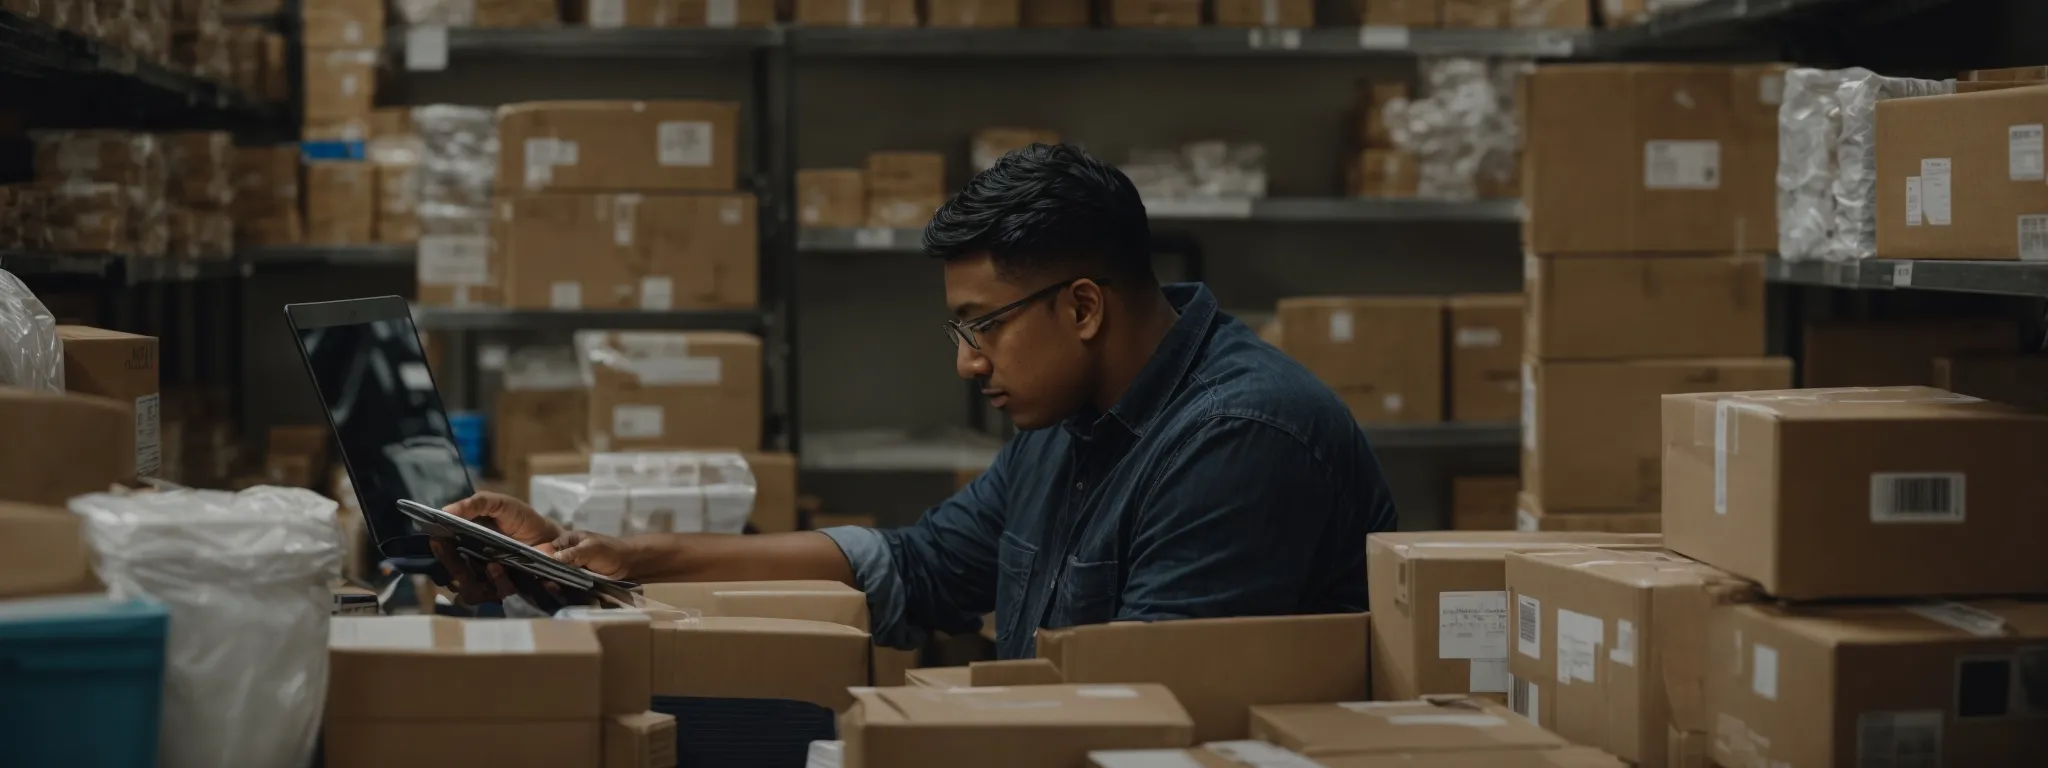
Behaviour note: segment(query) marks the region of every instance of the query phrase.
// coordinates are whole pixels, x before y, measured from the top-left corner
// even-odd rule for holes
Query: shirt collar
[[[1198,357],[1217,312],[1217,301],[1203,283],[1180,283],[1163,286],[1162,291],[1170,304],[1180,316],[1156,348],[1147,363],[1106,416],[1097,416],[1091,409],[1068,419],[1065,427],[1077,437],[1088,438],[1107,419],[1113,418],[1134,435],[1142,437],[1150,428],[1184,379]]]

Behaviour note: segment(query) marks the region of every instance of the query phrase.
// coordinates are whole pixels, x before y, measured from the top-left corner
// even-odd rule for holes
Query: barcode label
[[[1516,595],[1517,652],[1532,658],[1541,658],[1541,601],[1526,595]]]
[[[1533,723],[1540,725],[1540,690],[1532,680],[1515,677],[1512,681],[1509,694],[1511,710]]]
[[[160,473],[162,462],[162,447],[160,409],[160,394],[153,393],[135,399],[136,466],[135,472],[138,477],[155,477]]]
[[[2018,258],[2023,261],[2048,261],[2048,215],[2021,215],[2017,217],[2018,231]]]
[[[1894,712],[1866,712],[1859,715],[1857,732],[1858,750],[1857,768],[1939,768],[1941,761],[1942,712],[1936,710]]]
[[[2042,181],[2044,177],[2043,156],[2043,124],[2027,124],[2009,126],[2009,180],[2014,181]]]
[[[1965,521],[1965,475],[1961,473],[1880,473],[1870,475],[1870,520],[1875,523],[1960,523]]]
[[[1906,208],[1905,213],[1906,218],[1905,225],[1909,227],[1915,227],[1922,226],[1924,222],[1922,199],[1922,179],[1916,176],[1906,178],[1905,201]]]

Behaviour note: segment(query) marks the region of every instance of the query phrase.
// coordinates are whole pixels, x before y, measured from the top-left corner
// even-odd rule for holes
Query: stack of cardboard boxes
[[[231,134],[224,132],[189,132],[163,135],[168,173],[168,253],[175,259],[226,259],[233,254],[234,221],[230,211],[235,191],[235,149]]]
[[[1517,370],[1522,340],[1520,295],[1473,294],[1449,297],[1338,296],[1285,298],[1278,303],[1276,322],[1262,334],[1306,367],[1346,402],[1362,424],[1434,423],[1445,420],[1447,404],[1450,420],[1480,423],[1510,422],[1516,418],[1521,381]]]
[[[1363,24],[1377,26],[1466,28],[1523,28],[1584,29],[1593,26],[1592,0],[1354,0]],[[1641,5],[1642,0],[1605,0],[1609,19],[1617,17],[1617,9]]]
[[[233,157],[232,181],[234,192],[230,211],[233,217],[235,243],[247,246],[296,244],[303,240],[304,231],[299,180],[300,153],[296,143],[239,147]]]
[[[1348,195],[1359,197],[1402,198],[1416,196],[1419,181],[1419,168],[1414,157],[1394,147],[1387,119],[1387,106],[1395,101],[1409,99],[1409,84],[1404,81],[1368,81],[1360,82],[1355,104],[1348,116],[1346,138],[1345,190]]]
[[[934,152],[878,151],[869,153],[864,172],[867,194],[866,227],[899,229],[922,228],[930,221],[933,213],[945,202],[947,191],[944,155]]]
[[[33,134],[35,182],[46,193],[45,213],[51,247],[56,250],[154,257],[164,256],[168,249],[167,203],[167,172],[163,137],[152,134],[102,130],[37,132]]]
[[[1526,335],[1522,391],[1524,490],[1517,527],[1532,530],[1656,531],[1660,477],[1656,397],[1672,393],[1782,388],[1792,383],[1789,360],[1764,356],[1764,287],[1761,255],[1775,236],[1776,103],[1784,67],[1773,65],[1586,65],[1541,67],[1521,85],[1526,137],[1524,170]]]
[[[301,134],[308,143],[308,162],[304,170],[305,242],[317,244],[362,244],[374,241],[376,169],[365,161],[361,148],[325,150],[329,142],[360,142],[368,138],[370,117],[375,99],[377,58],[384,36],[384,4],[378,0],[308,0],[301,11],[302,25],[301,77],[305,120]]]

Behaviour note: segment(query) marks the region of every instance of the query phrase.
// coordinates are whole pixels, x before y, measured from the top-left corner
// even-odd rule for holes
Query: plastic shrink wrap
[[[614,536],[661,532],[741,534],[751,514],[757,487],[749,465],[740,454],[731,452],[633,452],[592,454],[589,474],[536,476],[531,480],[530,497],[536,510],[566,527]]]
[[[1779,163],[1776,175],[1780,256],[1791,260],[1823,258],[1829,248],[1835,226],[1836,145],[1842,124],[1838,89],[1845,81],[1870,74],[1862,69],[1830,70],[1799,68],[1788,71],[1779,112]]]
[[[172,613],[158,764],[167,768],[221,768],[225,766],[306,766],[313,758],[325,698],[331,579],[338,577],[343,549],[335,519],[336,503],[307,490],[260,486],[240,492],[192,490],[125,495],[90,494],[73,498],[68,506],[84,520],[98,575],[116,598],[147,597],[165,604]]]
[[[61,343],[56,334],[54,316],[20,279],[5,270],[0,270],[0,385],[58,393],[64,392],[64,366]]]
[[[1876,104],[1887,99],[1949,94],[1955,91],[1955,82],[1886,77],[1863,71],[1855,77],[1846,78],[1838,88],[1837,100],[1840,107],[1840,131],[1836,144],[1836,175],[1833,185],[1835,224],[1827,257],[1836,260],[1867,259],[1876,252]]]
[[[1420,65],[1424,96],[1413,99],[1396,99],[1388,103],[1384,117],[1395,146],[1417,158],[1419,174],[1418,197],[1457,200],[1477,199],[1482,179],[1501,184],[1513,178],[1518,164],[1521,136],[1514,106],[1516,82],[1532,68],[1527,61],[1507,60],[1492,63],[1476,58],[1425,59]]]

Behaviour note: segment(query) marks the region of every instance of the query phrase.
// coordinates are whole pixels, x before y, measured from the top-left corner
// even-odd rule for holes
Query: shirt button
[[[1085,482],[1077,482],[1075,486],[1076,490],[1079,491],[1085,490]]]

